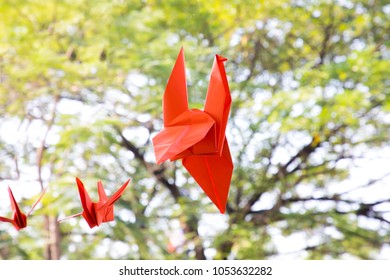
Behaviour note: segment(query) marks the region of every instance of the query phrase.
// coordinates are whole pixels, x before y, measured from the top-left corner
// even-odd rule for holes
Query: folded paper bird
[[[18,231],[26,227],[27,227],[27,218],[32,212],[36,206],[42,198],[46,190],[47,189],[44,189],[37,200],[33,205],[31,209],[27,214],[27,215],[22,212],[21,211],[13,195],[12,191],[10,187],[8,187],[8,191],[10,199],[11,205],[11,206],[13,213],[12,218],[0,217],[0,221],[7,222],[11,223]]]
[[[184,51],[182,47],[167,84],[163,99],[163,119],[164,127],[153,139],[153,143],[157,164],[170,160],[182,159],[184,166],[220,211],[224,214],[228,196],[233,168],[232,160],[227,140],[225,134],[231,103],[231,97],[225,70],[224,63],[227,59],[216,54],[212,70],[204,110],[192,109],[188,108],[187,86],[185,72]]]
[[[87,222],[90,228],[92,228],[96,226],[100,226],[101,223],[105,222],[114,221],[114,203],[120,198],[131,179],[128,179],[109,199],[107,196],[104,189],[101,181],[97,182],[98,188],[99,202],[92,202],[82,182],[79,178],[76,178],[76,182],[77,184],[81,202],[84,211],[80,213],[69,216],[58,221],[61,222],[67,219],[80,216],[83,216]]]

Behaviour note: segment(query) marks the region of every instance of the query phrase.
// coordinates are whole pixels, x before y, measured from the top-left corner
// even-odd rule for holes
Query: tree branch
[[[56,260],[60,259],[61,254],[60,249],[60,239],[61,239],[59,227],[57,221],[57,217],[53,216],[45,215],[45,226],[48,234],[48,238],[46,246],[46,258],[50,260]],[[37,150],[37,157],[38,177],[38,181],[42,190],[44,189],[44,185],[42,175],[42,171],[43,159],[46,143],[47,138],[49,133],[51,129],[54,124],[57,109],[57,105],[60,100],[60,96],[55,96],[54,98],[53,109],[50,117],[47,123],[47,128],[45,133],[41,141],[41,145]]]
[[[155,165],[153,165],[145,160],[143,152],[127,139],[119,129],[120,128],[115,128],[121,138],[122,142],[121,141],[122,146],[133,153],[135,158],[139,161],[154,178],[161,184],[169,190],[176,203],[182,195],[179,190],[179,189],[175,183],[170,183],[166,177],[164,173],[165,169],[164,167],[159,168]]]

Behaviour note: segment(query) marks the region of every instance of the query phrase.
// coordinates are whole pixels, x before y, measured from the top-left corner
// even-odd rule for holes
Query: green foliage
[[[359,169],[366,178],[354,179],[357,165],[370,160],[388,159],[390,95],[389,5],[384,1],[315,1],[303,0],[253,1],[156,0],[152,1],[89,0],[73,1],[3,0],[0,6],[0,202],[5,205],[7,185],[20,184],[22,193],[30,187],[48,187],[47,193],[29,221],[29,227],[17,233],[10,224],[0,223],[0,259],[200,259],[204,258],[227,259],[306,258],[311,259],[378,258],[385,244],[390,242],[388,207],[390,200],[381,176]],[[166,82],[181,46],[185,48],[188,77],[189,100],[191,107],[202,108],[208,85],[208,79],[215,52],[227,58],[226,68],[233,100],[227,135],[235,165],[226,215],[221,216],[179,162],[155,165],[151,138],[162,128],[161,103]],[[96,182],[100,179],[111,194],[129,177],[133,180],[115,207],[115,221],[91,230],[81,217],[55,224],[54,220],[82,211],[74,177],[82,178],[93,200],[97,199]],[[280,246],[277,240],[296,240],[298,235],[300,247],[292,250]],[[8,208],[0,204],[1,216],[10,215]],[[22,205],[31,205],[36,197],[24,201]]]

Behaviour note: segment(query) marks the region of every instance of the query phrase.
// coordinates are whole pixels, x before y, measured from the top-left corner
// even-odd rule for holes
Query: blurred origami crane
[[[18,231],[26,227],[27,227],[27,217],[31,214],[33,210],[42,198],[46,190],[47,189],[44,189],[37,200],[33,205],[31,209],[27,214],[27,215],[22,212],[21,211],[13,195],[12,191],[10,187],[8,187],[8,191],[10,199],[12,210],[13,212],[12,219],[4,217],[0,217],[0,221],[7,222],[11,223]]]
[[[163,99],[163,116],[164,128],[153,139],[154,148],[157,165],[169,159],[172,161],[182,159],[183,164],[210,199],[218,208],[221,213],[225,212],[226,205],[233,169],[233,165],[229,148],[225,133],[231,102],[230,92],[223,62],[228,60],[216,54],[212,70],[204,110],[188,109],[188,103],[184,56],[184,51],[182,47],[167,84]]]
[[[81,201],[84,211],[80,213],[69,216],[58,221],[61,222],[67,219],[79,216],[83,216],[87,222],[90,228],[97,226],[104,222],[114,221],[114,203],[120,198],[131,179],[128,179],[109,199],[107,196],[104,189],[101,181],[97,182],[98,187],[99,201],[97,202],[92,202],[82,182],[79,178],[76,178],[76,181],[78,188]]]

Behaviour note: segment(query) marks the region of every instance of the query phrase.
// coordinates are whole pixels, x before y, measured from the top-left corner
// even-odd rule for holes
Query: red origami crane
[[[0,221],[7,222],[11,223],[18,231],[26,227],[27,225],[27,218],[32,212],[43,196],[46,190],[47,189],[44,189],[37,200],[33,205],[31,209],[28,213],[27,215],[21,212],[21,211],[13,195],[12,191],[9,186],[8,188],[9,196],[10,197],[11,205],[13,213],[12,219],[4,217],[0,217]]]
[[[164,128],[153,138],[153,142],[157,165],[169,159],[172,161],[182,159],[183,164],[188,171],[222,213],[225,212],[226,205],[233,169],[233,165],[227,140],[225,134],[231,103],[230,91],[223,62],[228,60],[216,54],[211,74],[204,110],[188,109],[188,103],[184,56],[183,47],[179,54],[167,84],[163,99],[163,114]]]
[[[123,193],[125,189],[130,181],[129,178],[109,199],[107,196],[104,189],[101,181],[97,182],[98,187],[99,201],[97,202],[92,202],[83,184],[79,178],[76,178],[76,180],[83,209],[85,210],[80,213],[59,220],[61,223],[63,220],[79,216],[83,216],[87,222],[90,228],[97,226],[104,222],[114,221],[114,204],[120,197]]]

